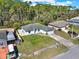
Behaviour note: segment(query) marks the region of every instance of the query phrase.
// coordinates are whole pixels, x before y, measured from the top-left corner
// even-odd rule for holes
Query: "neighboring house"
[[[22,26],[21,25],[21,29],[18,30],[19,34],[22,35],[27,35],[40,33],[46,34],[50,34],[54,32],[54,28],[51,28],[47,26],[42,25],[38,23],[33,23],[35,24],[30,24]]]
[[[75,18],[72,18],[69,20],[66,21],[70,24],[77,25],[79,26],[79,17],[73,17]]]
[[[56,29],[54,30],[58,30],[61,29],[63,31],[68,32],[67,27],[68,29],[69,24],[65,21],[56,21],[51,23],[50,24],[49,22],[48,27],[52,27]]]
[[[9,50],[10,46],[9,48],[8,45],[13,44],[14,40],[15,42],[15,37],[13,32],[12,31],[8,31],[3,29],[0,29],[0,59],[7,59],[7,55],[10,49]],[[11,50],[12,50],[12,49],[11,48]]]

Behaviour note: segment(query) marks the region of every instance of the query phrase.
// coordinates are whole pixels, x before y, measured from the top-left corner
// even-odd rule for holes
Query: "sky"
[[[64,5],[68,6],[69,5],[79,7],[79,0],[22,0],[25,1],[30,1],[34,4],[32,5],[35,5],[37,1],[38,2],[45,4],[50,3],[48,4],[57,5],[63,5],[64,7]]]

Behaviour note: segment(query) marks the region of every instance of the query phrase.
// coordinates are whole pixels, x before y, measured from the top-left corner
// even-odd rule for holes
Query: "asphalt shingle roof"
[[[0,39],[7,40],[6,33],[6,31],[0,31]]]
[[[41,29],[47,32],[50,31],[52,31],[54,29],[40,24],[38,23],[33,23],[35,24],[30,24],[22,26],[20,27],[23,29],[27,32],[37,30],[37,29],[40,30]]]
[[[56,22],[49,23],[49,25],[59,28],[61,28],[67,26],[69,24],[65,21],[54,21]]]
[[[68,22],[75,23],[79,23],[79,19],[72,19],[70,20],[66,21]]]

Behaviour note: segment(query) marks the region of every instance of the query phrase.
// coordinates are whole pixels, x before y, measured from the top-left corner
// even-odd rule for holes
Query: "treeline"
[[[66,20],[67,18],[71,18],[75,16],[78,16],[79,12],[78,8],[77,10],[71,10],[73,11],[70,10],[71,6],[58,6],[47,4],[39,4],[39,3],[35,6],[31,6],[32,2],[31,1],[27,2],[28,1],[24,2],[21,2],[21,0],[0,0],[0,28],[3,27],[12,27],[17,28],[21,25],[32,23],[38,22],[39,23],[45,24],[46,25],[50,22],[57,20]]]

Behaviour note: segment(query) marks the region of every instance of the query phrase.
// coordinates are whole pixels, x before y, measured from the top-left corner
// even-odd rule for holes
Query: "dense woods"
[[[79,14],[79,10],[78,9],[72,10],[69,9],[74,7],[68,6],[59,6],[47,4],[39,4],[39,3],[35,6],[31,6],[32,2],[31,1],[27,2],[28,1],[24,2],[20,1],[22,0],[0,0],[0,28],[6,27],[10,27],[17,28],[21,25],[32,23],[39,22],[37,23],[41,23],[47,25],[49,22],[57,20],[66,20],[68,17],[68,19],[74,17],[74,16],[78,16]]]

